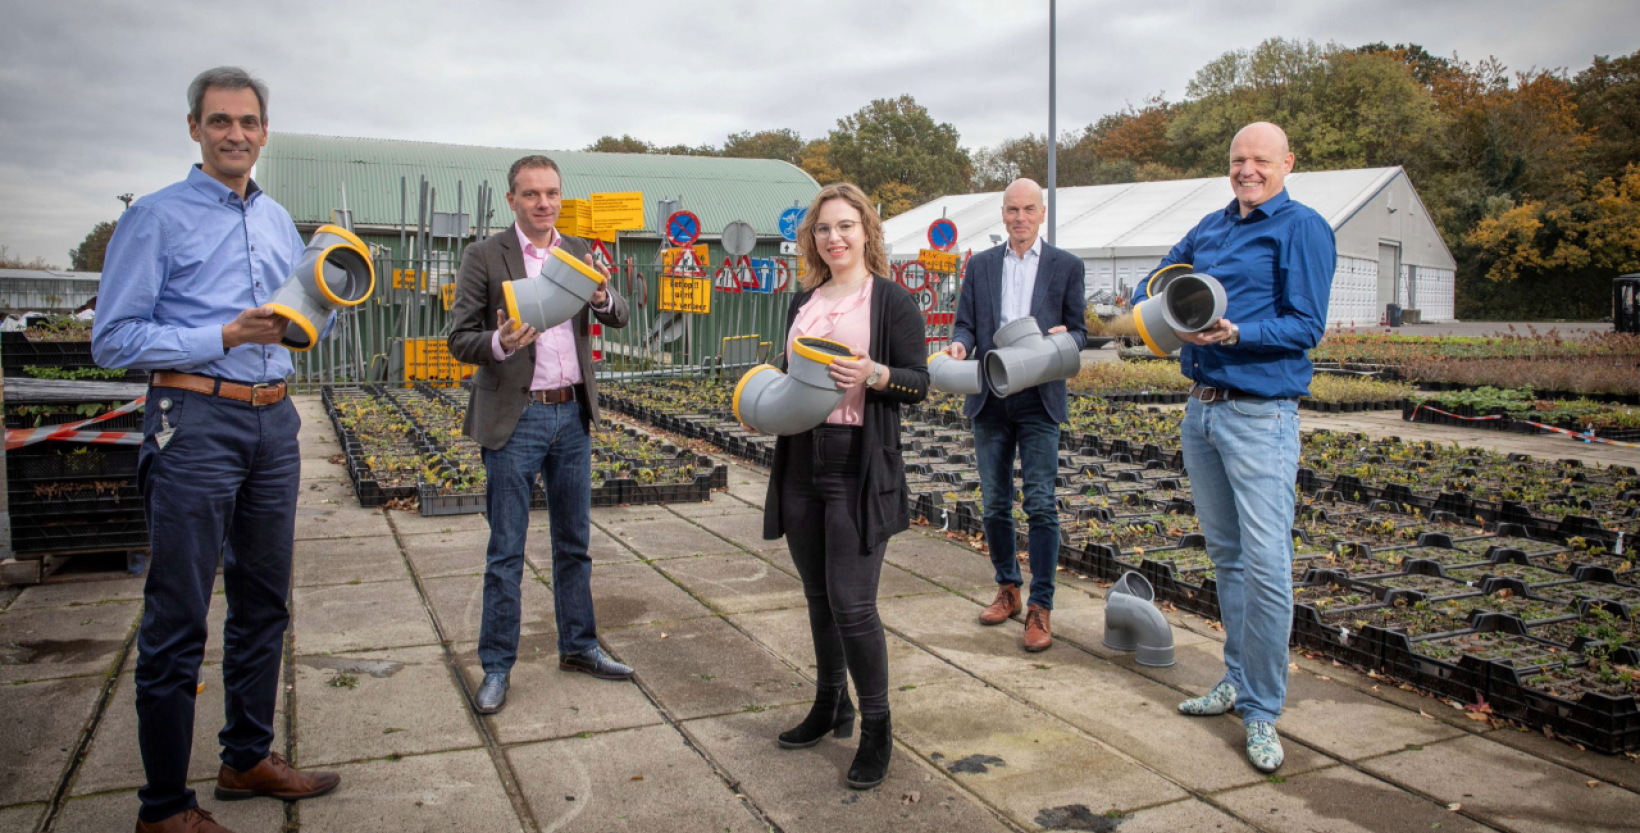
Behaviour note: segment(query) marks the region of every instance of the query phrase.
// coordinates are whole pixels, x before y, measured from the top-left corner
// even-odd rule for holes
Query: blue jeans
[[[1038,391],[1030,389],[1005,398],[990,397],[973,421],[976,455],[984,503],[984,533],[998,584],[1023,585],[1016,553],[1015,525],[1012,512],[1015,491],[1013,475],[1016,447],[1023,479],[1023,508],[1029,524],[1028,541],[1029,562],[1032,578],[1028,603],[1052,610],[1060,535],[1054,490],[1058,469],[1060,426],[1048,415]]]
[[[598,646],[590,585],[591,561],[589,554],[591,469],[589,433],[577,401],[547,406],[531,401],[507,443],[498,450],[482,449],[487,478],[486,505],[491,532],[487,549],[478,655],[485,673],[508,673],[516,661],[521,624],[521,584],[532,487],[538,472],[542,477],[548,505],[558,649],[561,655],[585,653]]]
[[[192,744],[199,673],[208,635],[206,621],[218,566],[221,562],[227,615],[223,636],[224,727],[219,734],[224,764],[246,772],[269,755],[288,612],[296,505],[300,478],[299,417],[289,399],[263,407],[174,388],[149,388],[138,472],[151,546],[134,678],[140,750],[148,783],[139,791],[141,820],[157,822],[195,806],[195,795],[186,782]],[[163,449],[156,439],[166,427],[174,431]]]
[[[1223,680],[1237,686],[1237,707],[1245,722],[1277,720],[1285,700],[1289,658],[1288,645],[1293,609],[1291,567],[1294,555],[1291,534],[1295,505],[1295,485],[1300,447],[1297,403],[1291,400],[1241,399],[1204,404],[1191,399],[1182,424],[1182,448],[1197,515],[1215,571],[1220,610],[1226,636],[1224,655],[1226,670]]]

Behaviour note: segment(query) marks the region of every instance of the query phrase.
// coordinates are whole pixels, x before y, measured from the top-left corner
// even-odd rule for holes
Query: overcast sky
[[[219,64],[241,64],[270,84],[272,143],[281,131],[545,149],[580,149],[603,134],[627,133],[658,144],[720,144],[730,132],[789,127],[812,139],[875,98],[912,94],[938,121],[953,123],[970,149],[1047,128],[1047,0],[828,0],[824,2],[611,0],[582,2],[207,3],[190,0],[0,0],[0,243],[26,258],[42,256],[59,266],[96,222],[118,217],[118,193],[147,194],[183,177],[200,153],[187,137],[185,87],[198,71]],[[1420,43],[1434,54],[1474,61],[1493,55],[1513,70],[1562,67],[1576,73],[1596,54],[1622,55],[1640,48],[1640,2],[1630,0],[1270,0],[1241,4],[1211,0],[1060,0],[1058,126],[1069,131],[1157,92],[1177,101],[1196,70],[1217,55],[1277,36],[1356,45],[1375,41]]]

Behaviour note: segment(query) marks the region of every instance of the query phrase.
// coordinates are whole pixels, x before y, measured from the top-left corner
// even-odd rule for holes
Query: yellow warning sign
[[[707,244],[701,243],[693,246],[694,260],[694,267],[698,270],[707,270],[710,266]],[[669,247],[662,251],[663,266],[669,273],[678,262],[683,251],[680,247]]]
[[[946,252],[930,249],[920,249],[919,254],[919,261],[927,270],[945,273],[951,273],[956,271],[959,263],[959,254],[952,252]]]
[[[610,231],[643,229],[644,225],[644,196],[642,192],[619,192],[615,193],[592,193],[590,197],[594,230],[601,233]]]
[[[709,314],[711,310],[712,286],[711,280],[706,278],[692,278],[663,275],[659,277],[658,309],[662,311],[701,314]]]

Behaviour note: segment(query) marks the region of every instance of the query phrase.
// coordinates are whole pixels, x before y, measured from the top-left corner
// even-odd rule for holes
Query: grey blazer
[[[536,358],[536,343],[528,346],[499,363],[495,361],[491,342],[497,325],[496,310],[505,308],[502,283],[527,277],[515,226],[510,227],[466,248],[460,266],[448,345],[454,359],[479,366],[475,374],[463,432],[486,448],[498,449],[507,443],[528,403]],[[597,384],[593,374],[588,334],[591,317],[607,327],[622,328],[628,324],[628,302],[614,291],[613,281],[606,284],[611,302],[609,313],[596,313],[586,306],[573,319],[576,353],[583,382],[579,397],[583,418],[593,423],[599,419]],[[582,258],[591,251],[587,243],[579,238],[564,236],[560,245],[568,252]]]

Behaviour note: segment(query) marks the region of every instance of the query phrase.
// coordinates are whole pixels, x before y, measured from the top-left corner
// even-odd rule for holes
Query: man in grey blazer
[[[1014,463],[1017,452],[1023,479],[1023,508],[1029,521],[1028,548],[1032,578],[1022,646],[1028,651],[1042,651],[1052,645],[1050,621],[1060,535],[1054,489],[1058,468],[1059,424],[1068,421],[1066,382],[1058,380],[999,398],[984,391],[967,397],[964,412],[972,421],[984,506],[984,533],[999,587],[995,600],[980,616],[981,624],[999,625],[1020,611],[1022,577],[1016,554],[1015,526],[1013,521]],[[1034,180],[1018,179],[1005,190],[1002,213],[1009,241],[972,257],[960,291],[951,344],[943,351],[960,360],[970,356],[981,361],[993,347],[996,330],[1015,319],[1031,315],[1047,334],[1070,331],[1080,345],[1086,345],[1084,265],[1078,257],[1041,241],[1038,231],[1046,218],[1043,190]]]
[[[607,656],[598,645],[590,585],[591,424],[599,418],[596,382],[590,361],[589,318],[616,329],[628,324],[628,303],[606,285],[593,294],[592,302],[569,321],[542,332],[507,318],[502,285],[509,281],[534,279],[555,246],[591,263],[587,242],[559,234],[555,228],[562,202],[561,174],[553,160],[539,155],[521,158],[510,168],[507,200],[516,217],[515,225],[466,249],[461,263],[448,346],[455,359],[476,365],[464,431],[480,444],[487,474],[486,511],[491,530],[487,551],[478,655],[486,675],[475,698],[475,710],[485,714],[498,712],[505,703],[510,671],[516,660],[521,623],[521,583],[532,486],[539,472],[547,495],[552,553],[552,572],[560,668],[608,679],[629,679],[633,670]]]

